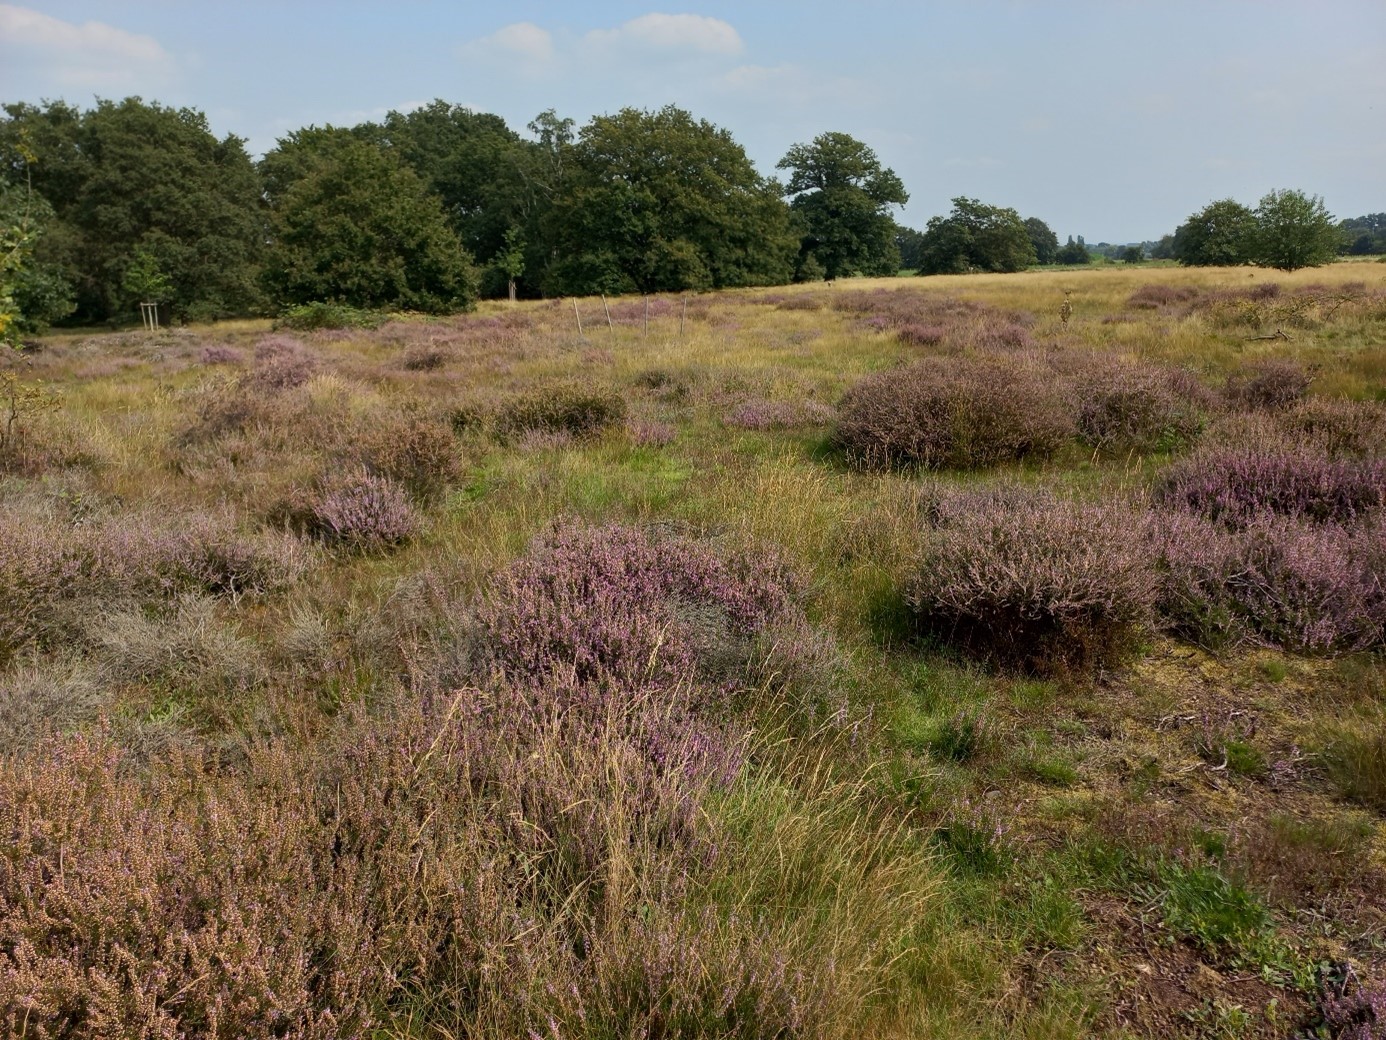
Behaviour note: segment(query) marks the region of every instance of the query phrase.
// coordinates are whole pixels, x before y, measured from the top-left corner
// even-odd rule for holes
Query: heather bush
[[[459,483],[464,472],[456,438],[446,423],[415,412],[406,413],[375,420],[350,441],[347,452],[356,464],[372,475],[387,479],[406,489],[419,501],[428,503],[439,500],[448,487]]]
[[[607,428],[621,424],[626,416],[625,400],[613,390],[570,383],[559,383],[520,395],[502,404],[497,411],[494,427],[501,437],[515,437],[527,431],[564,432],[579,438],[595,436]]]
[[[1386,1040],[1386,983],[1378,982],[1365,984],[1353,978],[1337,984],[1326,984],[1320,1008],[1326,1035],[1336,1040]]]
[[[840,407],[836,438],[851,463],[863,467],[982,468],[1012,461],[1048,457],[1075,434],[1074,411],[1050,372],[1016,360],[952,358],[924,360],[904,368],[871,374],[848,390]]]
[[[1267,359],[1250,366],[1249,370],[1234,375],[1228,379],[1225,394],[1231,406],[1256,410],[1280,410],[1291,407],[1303,399],[1312,381],[1313,375],[1296,362],[1283,359]]]
[[[1282,413],[1277,419],[1295,441],[1319,450],[1331,458],[1361,458],[1386,455],[1386,403],[1379,401],[1356,401],[1334,398],[1310,397]]]
[[[1276,514],[1319,522],[1352,523],[1378,510],[1386,496],[1386,460],[1331,460],[1308,450],[1265,450],[1245,447],[1210,450],[1180,461],[1170,468],[1156,488],[1156,500],[1234,527],[1263,514]]]
[[[222,344],[214,344],[206,347],[202,350],[200,357],[201,362],[206,365],[223,365],[240,364],[243,360],[241,353],[233,348]]]
[[[499,668],[519,680],[563,680],[579,687],[613,685],[628,688],[671,685],[697,675],[715,682],[733,682],[744,669],[752,638],[775,623],[795,620],[796,582],[772,555],[744,553],[719,554],[711,546],[678,536],[658,537],[634,527],[559,527],[493,580],[479,617]]]
[[[351,551],[366,552],[387,550],[409,541],[418,531],[421,520],[404,489],[389,479],[361,471],[323,479],[317,487],[273,508],[269,518],[332,546]]]
[[[1233,531],[1187,513],[1160,513],[1151,527],[1160,571],[1158,611],[1175,633],[1215,650],[1254,640],[1297,652],[1333,654],[1381,646],[1386,629],[1386,588],[1382,581],[1386,549],[1379,524],[1353,530],[1286,517],[1265,516]]]
[[[244,390],[255,393],[273,393],[304,385],[319,369],[318,359],[298,340],[285,336],[268,336],[258,342],[255,352],[255,362],[251,370],[241,377],[240,385]]]
[[[995,495],[960,495],[942,509],[905,586],[905,600],[922,632],[999,665],[1039,674],[1093,671],[1117,665],[1127,656],[1150,621],[1155,589],[1151,559],[1133,533],[1142,526],[1139,517],[1123,507],[1087,505],[1046,496],[1023,497],[1018,493],[1000,508]]]
[[[1077,421],[1080,438],[1097,450],[1108,452],[1145,452],[1174,450],[1192,443],[1201,433],[1210,404],[1209,396],[1192,374],[1178,369],[1116,363],[1099,366],[1077,374],[1074,381],[1079,404]]]

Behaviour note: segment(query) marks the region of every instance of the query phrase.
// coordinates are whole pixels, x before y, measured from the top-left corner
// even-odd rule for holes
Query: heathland
[[[485,303],[463,316],[396,315],[371,327],[293,331],[256,320],[138,332],[52,333],[0,361],[0,1022],[8,1035],[32,1037],[795,1037],[1382,1036],[1386,1026],[1386,391],[1386,269],[1370,262],[1302,271],[1138,267],[826,283],[699,294]]]

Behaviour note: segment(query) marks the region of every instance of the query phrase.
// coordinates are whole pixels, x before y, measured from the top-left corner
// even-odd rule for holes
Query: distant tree
[[[872,148],[844,133],[830,132],[818,135],[810,144],[794,144],[776,166],[791,174],[784,190],[800,226],[800,258],[813,257],[829,279],[853,273],[897,274],[901,262],[891,206],[905,204],[909,197],[898,175],[882,165]]]
[[[1338,226],[1342,237],[1340,251],[1352,255],[1365,255],[1386,253],[1386,213],[1377,213],[1355,218],[1343,219]]]
[[[1174,237],[1171,233],[1161,237],[1159,241],[1151,245],[1149,252],[1152,259],[1159,260],[1174,259]]]
[[[912,270],[917,270],[921,261],[922,249],[924,241],[923,233],[914,229],[897,225],[894,239],[900,258],[900,264],[903,269]]]
[[[241,139],[231,136],[219,140],[211,134],[204,115],[194,110],[168,108],[133,97],[119,102],[99,100],[93,110],[81,113],[61,102],[6,106],[7,119],[0,127],[0,166],[14,169],[17,140],[24,139],[34,151],[33,186],[51,205],[56,217],[44,255],[75,288],[78,321],[106,320],[124,313],[126,298],[122,285],[127,266],[140,249],[155,257],[173,284],[168,301],[176,315],[204,318],[248,312],[259,302],[255,276],[264,241],[260,183]]]
[[[1144,258],[1144,251],[1142,247],[1138,245],[1128,245],[1121,250],[1120,257],[1121,261],[1128,264],[1133,264],[1141,262]]]
[[[1046,222],[1034,217],[1023,220],[1028,233],[1035,256],[1035,262],[1042,265],[1049,265],[1055,262],[1059,247],[1058,237]]]
[[[1172,247],[1174,259],[1186,266],[1235,266],[1251,262],[1257,225],[1256,215],[1246,207],[1230,198],[1210,203],[1200,211],[1190,216],[1175,232]]]
[[[265,271],[265,285],[275,302],[283,306],[329,300],[363,308],[405,309],[436,313],[466,309],[476,296],[475,273],[455,231],[449,225],[440,202],[415,173],[381,145],[356,137],[328,134],[315,154],[302,150],[303,140],[295,141],[300,174],[271,203],[270,218],[272,241]]]
[[[142,246],[136,250],[134,256],[126,268],[121,284],[129,303],[137,305],[145,302],[160,303],[165,301],[173,289],[172,282],[162,268],[157,257],[148,249]]]
[[[1035,262],[1035,253],[1028,228],[1014,209],[991,206],[965,196],[952,199],[953,209],[949,216],[931,218],[924,233],[919,270],[921,274],[962,273],[972,271],[1008,272],[1020,271]]]
[[[547,260],[542,276],[546,292],[558,294],[667,291],[781,283],[791,279],[795,242],[778,185],[762,177],[729,132],[671,105],[655,112],[630,109],[592,119],[571,144],[565,143],[557,126],[547,162],[557,164],[559,172],[551,210],[543,221]]]
[[[1060,247],[1056,255],[1056,262],[1063,265],[1086,264],[1091,263],[1092,257],[1084,241],[1083,236],[1079,235],[1075,240],[1074,236],[1069,236],[1064,246]]]
[[[1333,217],[1327,212],[1321,197],[1308,195],[1298,190],[1271,191],[1261,199],[1256,211],[1252,251],[1255,262],[1260,265],[1288,271],[1329,263],[1336,256],[1341,237]]]

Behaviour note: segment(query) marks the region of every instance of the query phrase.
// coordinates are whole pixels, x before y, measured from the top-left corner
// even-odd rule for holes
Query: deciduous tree
[[[327,135],[316,155],[299,151],[302,173],[273,200],[271,211],[272,242],[265,272],[265,285],[280,306],[328,300],[362,308],[405,309],[436,313],[465,309],[476,299],[475,276],[469,257],[447,220],[441,204],[416,174],[382,146],[356,136]]]
[[[1336,255],[1342,238],[1333,217],[1327,212],[1321,197],[1308,195],[1298,190],[1278,190],[1269,193],[1261,199],[1255,214],[1252,253],[1256,264],[1288,271],[1330,263]]]
[[[1172,248],[1174,258],[1185,266],[1232,266],[1250,263],[1253,254],[1256,217],[1251,210],[1231,198],[1210,203],[1200,211],[1190,216],[1175,232]]]
[[[922,274],[964,273],[971,271],[1012,272],[1024,269],[1035,261],[1035,253],[1028,228],[1014,209],[991,206],[965,197],[953,198],[953,209],[949,217],[931,217],[924,235],[920,268]]]
[[[809,144],[795,144],[776,166],[791,173],[785,190],[800,226],[800,267],[808,256],[813,256],[829,279],[856,272],[868,274],[895,274],[901,265],[890,206],[906,204],[909,197],[899,176],[882,165],[872,148],[844,133],[830,132],[819,135]]]

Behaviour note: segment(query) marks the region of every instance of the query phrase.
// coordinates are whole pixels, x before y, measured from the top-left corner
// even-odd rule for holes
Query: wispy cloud
[[[10,56],[10,60],[39,67],[59,85],[73,87],[120,88],[146,82],[152,73],[159,81],[173,71],[173,59],[152,36],[133,33],[101,22],[68,22],[29,8],[0,3],[0,53]]]
[[[591,30],[583,36],[583,43],[588,46],[604,48],[613,47],[631,48],[643,51],[676,52],[680,51],[718,55],[735,55],[744,51],[744,42],[735,28],[724,20],[700,15],[651,13],[630,20],[614,28]]]

